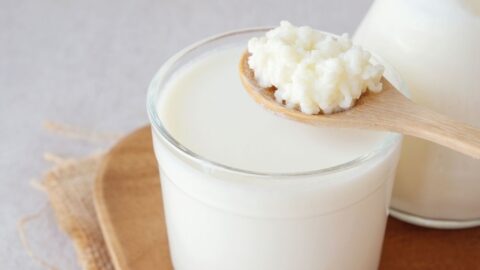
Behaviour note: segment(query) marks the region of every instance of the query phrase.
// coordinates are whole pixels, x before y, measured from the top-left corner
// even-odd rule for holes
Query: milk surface
[[[359,157],[381,146],[383,140],[388,133],[346,129],[321,128],[294,122],[275,115],[254,102],[242,87],[238,72],[238,62],[245,47],[235,47],[214,52],[195,61],[183,68],[167,86],[158,107],[160,116],[167,129],[179,142],[192,151],[211,160],[233,167],[252,171],[282,173],[301,172],[321,169],[341,164]]]
[[[221,169],[183,154],[154,129],[153,142],[159,165],[170,250],[175,270],[289,270],[293,269],[312,270],[326,269],[349,270],[370,270],[378,267],[393,179],[401,142],[401,135],[353,130],[325,129],[297,123],[274,115],[254,102],[242,88],[238,75],[238,62],[245,43],[228,49],[211,50],[177,70],[162,90],[156,110],[168,132],[185,147],[209,160],[239,169],[275,173],[305,172],[342,164],[384,146],[380,153],[356,166],[330,173],[299,175],[286,177],[274,176],[266,177]]]

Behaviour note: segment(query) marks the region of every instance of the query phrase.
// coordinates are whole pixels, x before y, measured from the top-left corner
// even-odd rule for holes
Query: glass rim
[[[160,87],[157,87],[160,82],[165,79],[165,75],[174,64],[188,53],[202,46],[215,41],[232,36],[258,32],[265,32],[273,28],[271,27],[254,27],[229,31],[208,37],[192,44],[186,47],[167,59],[155,74],[148,87],[147,100],[147,113],[154,132],[159,135],[177,152],[199,164],[223,171],[244,176],[278,178],[285,178],[306,176],[319,175],[326,175],[341,172],[356,167],[388,152],[394,144],[402,138],[401,134],[392,132],[386,135],[378,145],[366,153],[348,161],[332,166],[320,169],[295,172],[265,172],[243,169],[223,164],[220,162],[214,161],[192,151],[183,145],[178,141],[167,131],[159,117],[156,109]],[[330,35],[337,36],[335,34],[324,32]],[[394,69],[394,73],[398,78],[398,75]],[[373,55],[371,56],[375,58],[380,58]]]

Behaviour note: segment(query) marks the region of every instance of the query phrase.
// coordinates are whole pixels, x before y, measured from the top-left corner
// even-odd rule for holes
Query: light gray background
[[[150,79],[166,58],[190,43],[213,34],[232,29],[265,25],[275,25],[284,18],[295,24],[305,24],[334,33],[353,32],[370,5],[371,0],[245,0],[239,1],[203,0],[142,0],[138,1],[64,0],[0,0],[0,269],[44,269],[28,257],[21,245],[15,226],[21,217],[41,210],[47,204],[45,195],[29,186],[32,179],[38,179],[49,166],[42,158],[44,151],[69,156],[81,156],[106,145],[95,145],[70,140],[49,134],[41,126],[47,120],[64,123],[102,132],[126,132],[146,123],[145,100],[146,89]],[[28,225],[28,236],[32,243],[33,250],[46,260],[63,269],[79,269],[71,244],[64,234],[57,229],[51,210],[47,208],[39,219]]]

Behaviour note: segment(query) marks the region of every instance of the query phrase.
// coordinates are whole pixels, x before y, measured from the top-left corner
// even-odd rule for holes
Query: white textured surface
[[[0,269],[44,269],[28,257],[22,247],[15,227],[21,217],[42,209],[46,203],[45,195],[30,187],[30,180],[38,178],[49,165],[41,158],[45,151],[66,155],[83,155],[100,146],[76,142],[47,134],[41,127],[45,120],[67,123],[96,131],[126,132],[147,122],[145,110],[145,92],[150,79],[158,68],[167,57],[188,44],[206,36],[231,29],[262,25],[276,25],[283,18],[297,24],[303,24],[334,33],[353,32],[372,0],[298,0],[245,0],[241,1],[211,0],[196,1],[178,0],[101,1],[89,0],[0,0],[0,247]],[[47,210],[40,219],[31,223],[28,232],[34,250],[42,257],[62,269],[78,269],[74,253],[68,240],[56,227],[51,211]]]
[[[253,69],[256,80],[261,87],[268,88],[273,86],[277,88],[274,95],[278,103],[284,102],[287,108],[297,108],[306,114],[329,114],[348,109],[355,105],[355,101],[366,91],[379,92],[383,89],[380,82],[384,69],[382,65],[372,63],[370,53],[358,46],[354,46],[348,34],[342,34],[336,38],[308,26],[295,26],[287,21],[283,21],[274,29],[267,32],[265,36],[251,38],[248,43],[248,50],[251,55],[248,59],[249,67]]]

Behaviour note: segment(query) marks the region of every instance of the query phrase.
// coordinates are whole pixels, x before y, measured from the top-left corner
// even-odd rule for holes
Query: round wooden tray
[[[95,189],[95,205],[102,230],[114,264],[117,270],[172,270],[168,247],[159,179],[157,166],[152,147],[150,127],[144,127],[134,132],[119,142],[108,154],[99,173]],[[404,269],[412,270],[449,269],[476,270],[480,269],[480,228],[459,230],[437,230],[418,227],[393,219],[389,217],[384,244],[380,268],[389,270]]]

